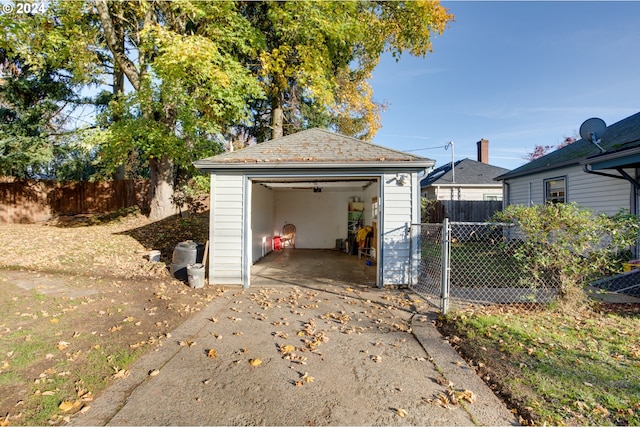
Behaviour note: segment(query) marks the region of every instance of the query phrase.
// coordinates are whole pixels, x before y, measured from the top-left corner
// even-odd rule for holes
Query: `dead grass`
[[[0,363],[0,425],[39,425],[64,423],[75,413],[90,405],[93,398],[116,379],[128,375],[128,367],[143,354],[167,341],[170,331],[219,295],[223,291],[215,287],[193,289],[171,277],[166,268],[176,243],[190,239],[204,244],[208,234],[208,213],[186,219],[175,218],[153,223],[136,213],[123,217],[119,216],[66,219],[45,224],[0,226]],[[162,250],[162,263],[149,263],[147,255],[150,249]]]

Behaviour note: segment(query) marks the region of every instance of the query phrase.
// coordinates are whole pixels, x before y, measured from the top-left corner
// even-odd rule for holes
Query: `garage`
[[[420,178],[435,164],[432,160],[401,152],[321,129],[314,128],[235,151],[200,160],[194,163],[197,168],[211,176],[209,278],[211,284],[240,284],[247,289],[251,283],[251,266],[274,250],[313,250],[342,249],[346,256],[364,256],[371,259],[377,268],[376,286],[409,284],[419,257],[417,236],[411,236],[410,224],[420,222]],[[291,230],[296,230],[293,239],[286,239]]]

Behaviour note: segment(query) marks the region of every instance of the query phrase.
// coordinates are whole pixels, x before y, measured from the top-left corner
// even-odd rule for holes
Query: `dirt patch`
[[[153,224],[138,214],[89,227],[86,220],[73,222],[67,219],[62,226],[47,224],[0,226],[0,369],[0,417],[9,424],[60,424],[68,414],[58,408],[62,403],[81,401],[84,405],[119,377],[141,354],[163,344],[171,331],[218,296],[220,292],[216,287],[193,289],[171,277],[165,262],[149,263],[147,256],[149,249],[161,249],[164,261],[170,260],[172,249],[178,242],[189,239],[203,242],[207,237],[208,219],[206,215],[186,219],[174,218]]]

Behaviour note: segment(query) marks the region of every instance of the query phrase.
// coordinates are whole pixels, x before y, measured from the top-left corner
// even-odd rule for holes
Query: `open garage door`
[[[287,266],[299,276],[301,272],[306,272],[307,276],[337,280],[344,278],[357,279],[373,286],[379,283],[379,275],[377,263],[379,256],[379,235],[377,203],[380,197],[380,177],[372,176],[347,177],[343,176],[286,176],[278,177],[251,177],[251,228],[250,232],[252,264],[262,260],[278,247],[278,238],[287,224],[293,224],[296,230],[295,247],[285,247],[279,257],[281,267]],[[364,241],[356,242],[357,232],[367,226],[370,235]],[[285,251],[306,251],[306,254],[292,254]],[[278,253],[272,253],[270,259],[278,258]],[[364,251],[357,251],[358,246],[363,246]],[[357,274],[349,276],[350,270]],[[309,269],[310,264],[318,267]],[[341,255],[345,260],[338,260]],[[362,269],[369,274],[362,274]]]

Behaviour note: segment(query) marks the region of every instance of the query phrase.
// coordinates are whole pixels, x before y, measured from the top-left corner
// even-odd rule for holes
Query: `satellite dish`
[[[606,128],[606,123],[602,119],[598,118],[590,118],[583,123],[580,127],[579,132],[581,137],[586,140],[594,144],[602,153],[606,151],[598,144],[605,132]]]

